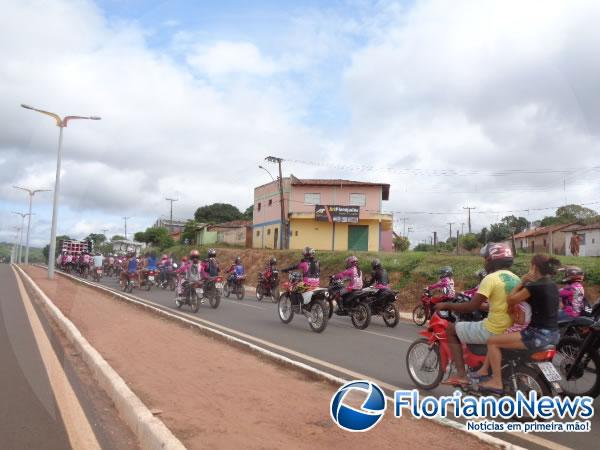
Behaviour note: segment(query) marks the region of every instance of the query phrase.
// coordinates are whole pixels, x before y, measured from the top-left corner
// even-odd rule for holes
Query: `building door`
[[[279,247],[278,244],[279,233],[279,229],[277,228],[275,228],[274,231],[274,243],[273,248],[276,249]]]
[[[368,244],[369,226],[348,226],[348,250],[367,251],[368,249]]]

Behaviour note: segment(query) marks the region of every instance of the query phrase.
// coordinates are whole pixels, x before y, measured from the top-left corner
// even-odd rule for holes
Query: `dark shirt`
[[[529,326],[540,329],[558,330],[557,318],[560,298],[558,288],[554,282],[548,277],[544,277],[539,280],[526,283],[525,286],[530,294],[529,302],[532,309],[532,317]]]

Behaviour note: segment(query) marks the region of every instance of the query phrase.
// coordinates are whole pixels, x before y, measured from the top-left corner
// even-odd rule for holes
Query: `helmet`
[[[481,269],[476,272],[475,271],[475,275],[479,278],[480,281],[487,276],[487,273],[485,269]]]
[[[165,254],[163,254],[161,259],[168,259],[168,256]]]
[[[269,261],[269,264],[272,266],[277,264],[277,259],[275,257],[271,257]]]
[[[314,258],[315,256],[315,251],[313,248],[306,246],[303,250],[303,256],[306,258]]]
[[[236,256],[235,260],[235,264],[241,264],[242,261],[240,256]]]
[[[358,264],[358,259],[356,256],[352,255],[353,256],[350,256],[345,259],[346,267],[347,268],[349,268],[353,266],[357,266]]]
[[[451,277],[453,274],[453,270],[451,266],[446,266],[441,268],[440,268],[438,272],[441,278],[446,277]]]
[[[569,266],[564,269],[565,274],[564,279],[560,282],[565,283],[579,282],[583,281],[585,273],[580,267],[574,266]]]
[[[187,262],[188,260],[189,259],[185,256],[183,256],[181,260],[183,262]]]
[[[208,258],[211,258],[216,257],[217,254],[215,249],[211,248],[210,248],[207,253]]]
[[[496,271],[499,268],[507,268],[511,266],[514,260],[511,248],[505,244],[501,243],[488,243],[481,248],[480,252],[480,256],[486,260],[486,263],[492,264],[492,266],[485,266],[488,272],[494,267]]]
[[[374,269],[382,268],[381,267],[382,265],[380,260],[378,259],[374,259],[371,263],[371,267]]]
[[[190,251],[190,259],[199,259],[200,257],[199,251],[195,249]]]

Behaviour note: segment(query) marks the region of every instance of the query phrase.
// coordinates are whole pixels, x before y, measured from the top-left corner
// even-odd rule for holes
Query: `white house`
[[[560,231],[565,234],[565,248],[567,256],[572,256],[569,243],[572,235],[575,233],[580,236],[580,247],[579,256],[600,256],[600,223],[594,223],[596,224],[582,225],[574,224]]]

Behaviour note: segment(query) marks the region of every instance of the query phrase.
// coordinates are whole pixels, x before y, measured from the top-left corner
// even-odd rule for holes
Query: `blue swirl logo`
[[[333,421],[342,429],[353,432],[362,432],[367,431],[374,427],[382,418],[384,414],[386,406],[386,400],[385,395],[381,388],[376,384],[365,380],[358,380],[346,384],[339,388],[332,398],[330,408],[330,413]],[[360,409],[345,404],[344,401],[350,392],[357,392],[365,397]]]

